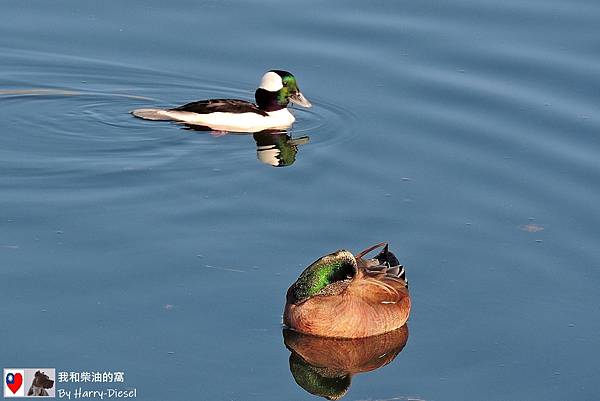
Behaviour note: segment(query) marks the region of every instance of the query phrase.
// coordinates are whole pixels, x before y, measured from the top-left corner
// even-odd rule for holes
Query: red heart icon
[[[12,383],[7,383],[7,385],[11,391],[12,391],[14,395],[20,388],[23,382],[23,378],[21,374],[22,373],[17,373],[13,375],[14,379]]]

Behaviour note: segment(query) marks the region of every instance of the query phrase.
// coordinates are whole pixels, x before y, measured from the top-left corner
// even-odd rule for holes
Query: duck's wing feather
[[[172,109],[174,111],[182,111],[191,112],[199,114],[207,114],[219,112],[230,113],[255,113],[264,116],[268,116],[267,112],[259,108],[254,104],[247,101],[235,99],[211,99],[209,100],[204,100],[192,102]]]
[[[365,268],[366,275],[374,277],[378,277],[381,279],[385,278],[394,279],[398,279],[403,281],[405,286],[408,286],[408,282],[406,278],[404,267],[401,265],[392,266],[384,265],[376,265],[374,266],[369,266]]]
[[[394,280],[399,280],[406,287],[408,287],[408,282],[404,268],[400,263],[397,258],[389,249],[387,243],[381,243],[369,248],[358,255],[359,266],[362,267],[361,271],[367,276],[378,279],[383,280],[384,278]],[[383,246],[381,252],[372,259],[362,259],[362,256],[376,248]]]
[[[386,267],[379,271],[360,268],[358,277],[352,281],[346,290],[343,297],[346,301],[348,310],[352,311],[353,319],[363,325],[363,335],[371,335],[395,329],[405,324],[410,312],[411,304],[409,292],[404,281],[394,274],[388,274]],[[341,313],[342,308],[337,308],[336,312]]]
[[[399,264],[395,266],[391,266],[387,263],[381,264],[377,263],[377,259],[371,259],[369,260],[360,260],[358,271],[358,277],[352,283],[350,290],[369,302],[373,303],[394,304],[399,303],[404,299],[409,297],[408,286],[403,266]]]

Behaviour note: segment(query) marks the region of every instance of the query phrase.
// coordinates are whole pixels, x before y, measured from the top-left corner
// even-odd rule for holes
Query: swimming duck
[[[286,326],[299,332],[318,336],[344,338],[358,338],[371,336],[394,330],[403,326],[409,317],[411,302],[404,270],[393,253],[389,251],[387,243],[381,243],[370,247],[355,256],[347,250],[340,250],[320,258],[305,269],[294,284],[288,290],[283,320]],[[365,255],[378,248],[383,248],[373,259],[363,259]]]
[[[247,101],[234,99],[212,99],[193,102],[171,109],[137,109],[131,112],[136,117],[149,120],[174,121],[194,126],[207,127],[215,131],[244,132],[257,132],[269,129],[284,129],[292,125],[295,119],[287,108],[290,102],[305,107],[312,107],[310,103],[299,90],[296,79],[291,73],[281,70],[271,70],[264,74],[258,88],[255,93],[256,104]]]

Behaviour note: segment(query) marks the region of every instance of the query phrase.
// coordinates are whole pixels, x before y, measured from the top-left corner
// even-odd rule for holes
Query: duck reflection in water
[[[293,138],[286,132],[272,132],[262,131],[253,135],[257,148],[257,159],[264,163],[276,167],[283,167],[292,165],[295,161],[299,145],[303,145],[309,142],[309,136],[304,136]]]
[[[256,143],[257,155],[257,159],[263,163],[276,167],[282,167],[291,166],[296,160],[296,156],[298,151],[298,147],[308,143],[310,139],[307,135],[294,138],[286,131],[265,130],[252,134]],[[208,127],[194,125],[184,124],[186,129],[197,131],[207,131],[214,132]],[[235,135],[241,134],[233,134],[217,133],[212,136]]]
[[[284,344],[291,352],[289,360],[290,370],[297,384],[309,393],[332,400],[338,400],[346,394],[351,384],[352,377],[356,374],[375,370],[392,362],[403,349],[408,339],[408,326],[404,325],[398,329],[381,335],[356,339],[346,339],[319,337],[300,333],[286,328],[283,332]]]

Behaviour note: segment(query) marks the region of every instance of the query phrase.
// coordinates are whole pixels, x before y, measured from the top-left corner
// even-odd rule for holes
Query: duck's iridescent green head
[[[327,294],[327,287],[335,283],[345,281],[355,277],[357,270],[357,265],[356,260],[350,251],[340,250],[323,257],[314,262],[304,270],[294,284],[288,289],[287,296],[287,302],[293,304],[298,304],[313,296],[321,294]]]
[[[300,91],[295,77],[289,72],[281,70],[272,70],[263,75],[260,85],[255,94],[256,102],[258,107],[266,111],[275,111],[285,108],[291,102],[304,107],[311,107],[311,104]]]

